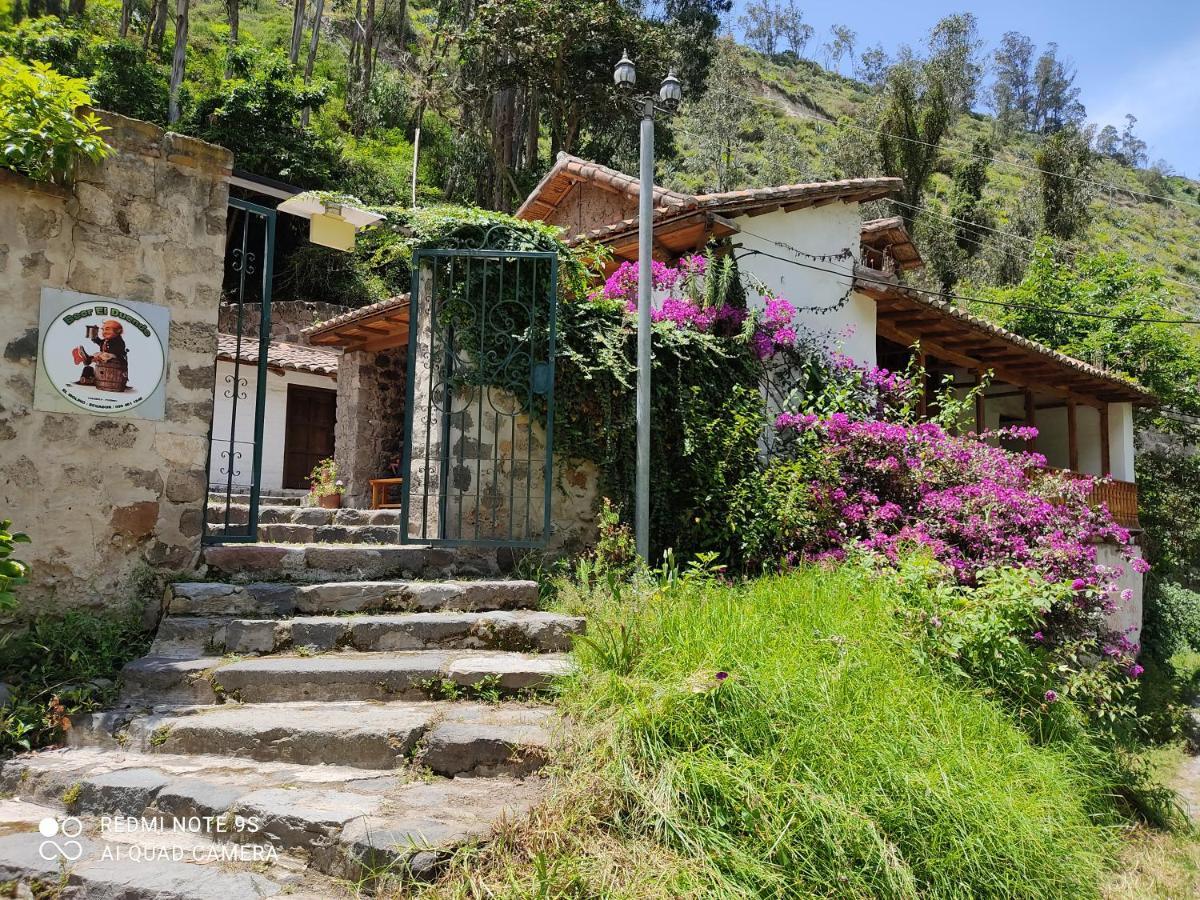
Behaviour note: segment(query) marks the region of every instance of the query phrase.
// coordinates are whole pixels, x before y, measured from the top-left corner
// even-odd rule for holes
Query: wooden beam
[[[983,433],[986,425],[985,396],[986,391],[980,391],[976,393],[975,402],[975,429],[977,436]],[[977,384],[981,383],[985,375],[984,370],[976,370]]]
[[[1067,406],[1068,439],[1069,457],[1069,468],[1074,472],[1079,472],[1079,450],[1078,446],[1076,405],[1075,401],[1068,401]]]
[[[1101,474],[1105,476],[1109,475],[1111,471],[1111,453],[1109,433],[1109,409],[1107,404],[1103,404],[1100,408],[1101,470]]]
[[[1032,390],[1026,388],[1025,395],[1025,421],[1027,426],[1036,428],[1036,404],[1035,404]],[[1036,437],[1028,440],[1028,448],[1031,452],[1036,451],[1037,441]]]

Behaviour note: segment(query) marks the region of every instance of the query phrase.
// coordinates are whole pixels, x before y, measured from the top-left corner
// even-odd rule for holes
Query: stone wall
[[[273,300],[271,304],[271,317],[270,330],[272,340],[293,343],[306,343],[301,334],[302,330],[317,323],[326,321],[350,311],[351,307],[320,301],[279,301]],[[261,310],[261,303],[245,303],[243,307],[243,336],[258,337]],[[218,326],[220,333],[237,334],[237,307],[232,304],[221,304]]]
[[[211,419],[216,326],[222,281],[230,152],[193,139],[168,133],[149,124],[104,113],[113,154],[99,164],[82,166],[73,189],[47,186],[0,169],[0,321],[4,321],[0,381],[0,518],[10,518],[33,539],[20,555],[33,566],[32,584],[19,589],[25,610],[113,604],[126,600],[129,577],[142,565],[174,570],[194,567],[199,554],[208,434]],[[40,296],[43,286],[168,306],[171,314],[166,380],[166,415],[162,421],[44,412],[33,408]]]
[[[337,417],[335,429],[335,457],[340,477],[347,483],[343,503],[347,506],[363,508],[370,506],[370,479],[391,476],[391,462],[396,461],[397,469],[403,452],[407,361],[407,349],[402,347],[378,352],[356,351],[344,353],[339,364],[337,384]]]

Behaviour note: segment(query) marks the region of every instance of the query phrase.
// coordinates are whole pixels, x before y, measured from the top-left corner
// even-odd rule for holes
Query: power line
[[[975,223],[959,218],[947,215],[931,208],[907,203],[896,199],[889,199],[888,202],[914,210],[922,211],[942,219],[965,225],[971,229],[988,231],[1003,237],[1021,241],[1030,245],[1036,245],[1036,239]],[[1158,274],[1161,279],[1190,289],[1200,294],[1200,285],[1171,277],[1165,274]],[[1074,258],[1078,258],[1079,252],[1066,247],[1055,246],[1056,252],[1061,252]],[[984,246],[981,242],[965,238],[971,242],[982,248]]]
[[[877,134],[921,145],[935,149],[943,149],[948,152],[1005,165],[1025,171],[1048,175],[1091,185],[1139,197],[1200,208],[1200,203],[1193,201],[1159,195],[1140,191],[1106,182],[1053,172],[1034,166],[974,153],[968,150],[962,150],[859,125],[846,119],[845,124],[864,132]],[[838,123],[817,115],[798,110],[791,113],[796,116],[809,119],[825,125],[837,125]]]
[[[1152,317],[1133,317],[1028,304],[1011,301],[990,300],[901,284],[880,278],[872,278],[861,273],[825,268],[752,248],[743,247],[747,255],[760,255],[794,265],[834,275],[848,277],[863,282],[929,295],[948,301],[977,303],[1005,308],[1020,309],[1102,320],[1117,321],[1133,324],[1138,323],[1159,324],[1200,325],[1200,319],[1171,319]]]

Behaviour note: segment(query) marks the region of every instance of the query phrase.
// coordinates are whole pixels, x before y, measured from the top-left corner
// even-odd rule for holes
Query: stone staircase
[[[347,885],[386,872],[394,878],[432,877],[457,846],[486,839],[500,822],[525,814],[543,796],[546,781],[537,773],[552,753],[560,725],[547,695],[555,679],[569,671],[568,651],[584,620],[540,611],[534,582],[499,579],[496,553],[424,547],[317,544],[247,544],[206,548],[211,581],[171,585],[164,596],[165,613],[149,655],[126,666],[119,707],[76,720],[66,748],[18,757],[0,767],[0,823],[0,880],[58,878],[59,863],[40,859],[43,839],[29,823],[72,815],[83,822],[82,859],[70,865],[68,882],[87,897],[235,898],[269,896],[349,897]],[[107,815],[198,826],[183,833],[102,829]],[[119,851],[143,853],[170,843],[200,847],[197,855],[135,863]],[[229,859],[230,850],[267,853],[269,860]]]

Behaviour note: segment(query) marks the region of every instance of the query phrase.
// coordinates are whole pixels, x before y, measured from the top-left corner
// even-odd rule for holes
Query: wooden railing
[[[1138,492],[1136,483],[1116,480],[1096,482],[1088,497],[1088,501],[1091,506],[1106,505],[1114,520],[1120,525],[1128,529],[1140,529],[1138,514]],[[1051,471],[1061,473],[1076,478],[1095,478],[1063,468],[1047,467]],[[1033,475],[1038,471],[1047,471],[1043,469],[1027,469],[1027,474]]]
[[[1098,482],[1089,496],[1089,502],[1093,505],[1105,504],[1116,522],[1126,528],[1139,530],[1140,526],[1138,518],[1138,492],[1136,483],[1115,480],[1107,482]]]

